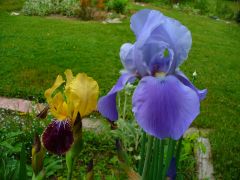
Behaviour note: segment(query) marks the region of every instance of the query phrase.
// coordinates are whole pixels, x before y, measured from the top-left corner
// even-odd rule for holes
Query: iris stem
[[[148,179],[147,177],[149,168],[151,168],[150,165],[152,149],[153,139],[154,139],[153,137],[149,135],[148,140],[147,150],[145,159],[143,171],[142,176],[142,180],[146,180]]]
[[[169,139],[168,149],[167,153],[166,162],[164,167],[163,174],[162,178],[165,179],[167,172],[168,169],[172,158],[174,153],[174,149],[175,147],[176,141],[172,139]]]
[[[124,100],[123,113],[123,119],[125,120],[126,113],[127,101],[127,96],[126,89],[124,95]]]
[[[165,140],[161,140],[160,143],[160,149],[159,156],[158,165],[157,170],[158,168],[157,175],[157,179],[161,180],[163,175],[163,168],[164,154],[164,148]]]
[[[140,153],[140,158],[141,158],[139,162],[138,171],[141,176],[143,168],[145,156],[145,152],[146,138],[146,134],[143,130],[142,132],[141,146]]]
[[[156,138],[153,138],[152,150],[150,160],[150,166],[149,164],[150,167],[147,177],[148,180],[152,180],[155,166],[154,167],[154,162],[156,158],[154,153],[155,153],[156,148],[156,144],[157,140]]]
[[[182,148],[182,144],[183,138],[182,136],[178,142],[176,152],[176,157],[175,155],[176,159],[176,169],[178,169],[179,162],[181,150]]]
[[[157,172],[159,171],[158,164],[158,163],[160,159],[159,153],[160,147],[160,140],[156,138],[155,139],[154,149],[153,156],[153,177],[157,177]]]
[[[72,159],[71,165],[69,170],[68,168],[68,173],[67,180],[71,180],[72,178],[73,167],[74,163],[74,159]]]
[[[121,105],[121,99],[119,93],[117,96],[118,100],[118,104],[119,112],[122,112],[120,111]]]

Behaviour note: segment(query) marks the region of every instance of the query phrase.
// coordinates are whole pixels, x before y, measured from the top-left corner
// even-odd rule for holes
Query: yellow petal
[[[97,105],[97,101],[99,93],[99,88],[97,82],[92,78],[83,73],[79,73],[71,82],[68,88],[66,90],[65,88],[65,93],[68,99],[69,100],[67,101],[72,103],[71,110],[72,114],[73,112],[72,119],[75,120],[77,112],[80,112],[81,117],[85,116],[89,114],[94,110],[96,110]]]
[[[60,92],[56,94],[53,98],[50,104],[49,103],[50,107],[50,110],[52,114],[56,119],[61,120],[65,120],[68,116],[68,107],[61,92]]]
[[[69,69],[67,69],[67,71],[66,69],[64,73],[66,77],[66,84],[65,88],[68,89],[71,82],[73,78],[74,78],[71,70]]]
[[[46,98],[48,102],[52,100],[52,97],[51,97],[54,91],[65,82],[63,79],[61,75],[58,75],[52,87],[46,90],[44,95],[45,95]]]

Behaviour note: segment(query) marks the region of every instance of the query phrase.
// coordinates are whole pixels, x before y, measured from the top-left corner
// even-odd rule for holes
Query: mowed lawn
[[[0,96],[20,97],[30,99],[44,100],[43,94],[44,90],[51,86],[57,74],[62,73],[68,68],[72,69],[74,73],[84,72],[98,81],[102,96],[106,93],[116,81],[119,75],[119,71],[122,67],[119,58],[119,49],[122,44],[126,42],[133,42],[135,38],[129,27],[129,19],[125,20],[122,24],[103,24],[100,22],[83,22],[76,20],[54,19],[43,17],[11,16],[6,10],[13,10],[4,4],[0,10]],[[201,104],[201,113],[192,126],[203,128],[208,128],[212,130],[209,136],[211,142],[213,154],[213,162],[217,179],[240,179],[240,81],[240,26],[233,22],[229,23],[222,21],[216,21],[204,16],[190,15],[178,11],[159,8],[164,14],[177,19],[189,28],[192,34],[193,44],[188,59],[180,68],[191,78],[193,72],[196,70],[198,75],[195,81],[195,85],[200,88],[208,88],[208,93],[207,98]]]

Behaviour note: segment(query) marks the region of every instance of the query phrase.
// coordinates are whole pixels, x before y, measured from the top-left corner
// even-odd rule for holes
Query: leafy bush
[[[145,3],[156,2],[156,0],[133,0],[136,2]],[[163,0],[161,1],[166,1],[165,4],[166,2],[170,4],[172,2],[167,0]],[[158,2],[158,1],[157,0],[157,2]]]
[[[128,1],[129,0],[111,0],[107,2],[106,5],[108,10],[113,10],[117,12],[117,13],[121,13],[123,14],[125,12]]]
[[[59,6],[59,12],[64,15],[69,16],[76,16],[80,14],[78,13],[80,9],[79,1],[77,0],[62,0],[60,4],[57,4],[56,8],[57,7]]]
[[[238,23],[240,23],[240,9],[236,14],[236,18],[235,18]]]
[[[227,19],[233,19],[234,15],[234,11],[230,8],[228,4],[225,3],[220,1],[220,3],[219,1],[216,5],[216,12],[219,17]]]
[[[201,15],[202,14],[207,14],[205,13],[209,12],[209,4],[207,0],[197,0],[194,6],[194,8],[201,10],[199,11]]]
[[[76,10],[80,9],[79,1],[77,0],[40,0],[42,1],[36,0],[27,0],[24,5],[22,11],[27,15],[34,15],[43,16],[51,14],[61,14],[69,16],[76,16],[78,11]]]

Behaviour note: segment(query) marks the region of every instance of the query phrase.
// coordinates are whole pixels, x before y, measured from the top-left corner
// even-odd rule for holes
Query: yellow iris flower
[[[68,69],[65,71],[66,81],[63,79],[61,75],[58,75],[53,86],[45,91],[45,96],[50,107],[50,110],[53,116],[58,120],[69,120],[73,124],[76,118],[78,111],[82,117],[86,116],[88,115],[97,108],[97,101],[99,93],[99,88],[97,82],[93,78],[89,77],[84,73],[79,73],[74,77],[71,70]],[[65,84],[63,92],[59,89],[63,84]]]

